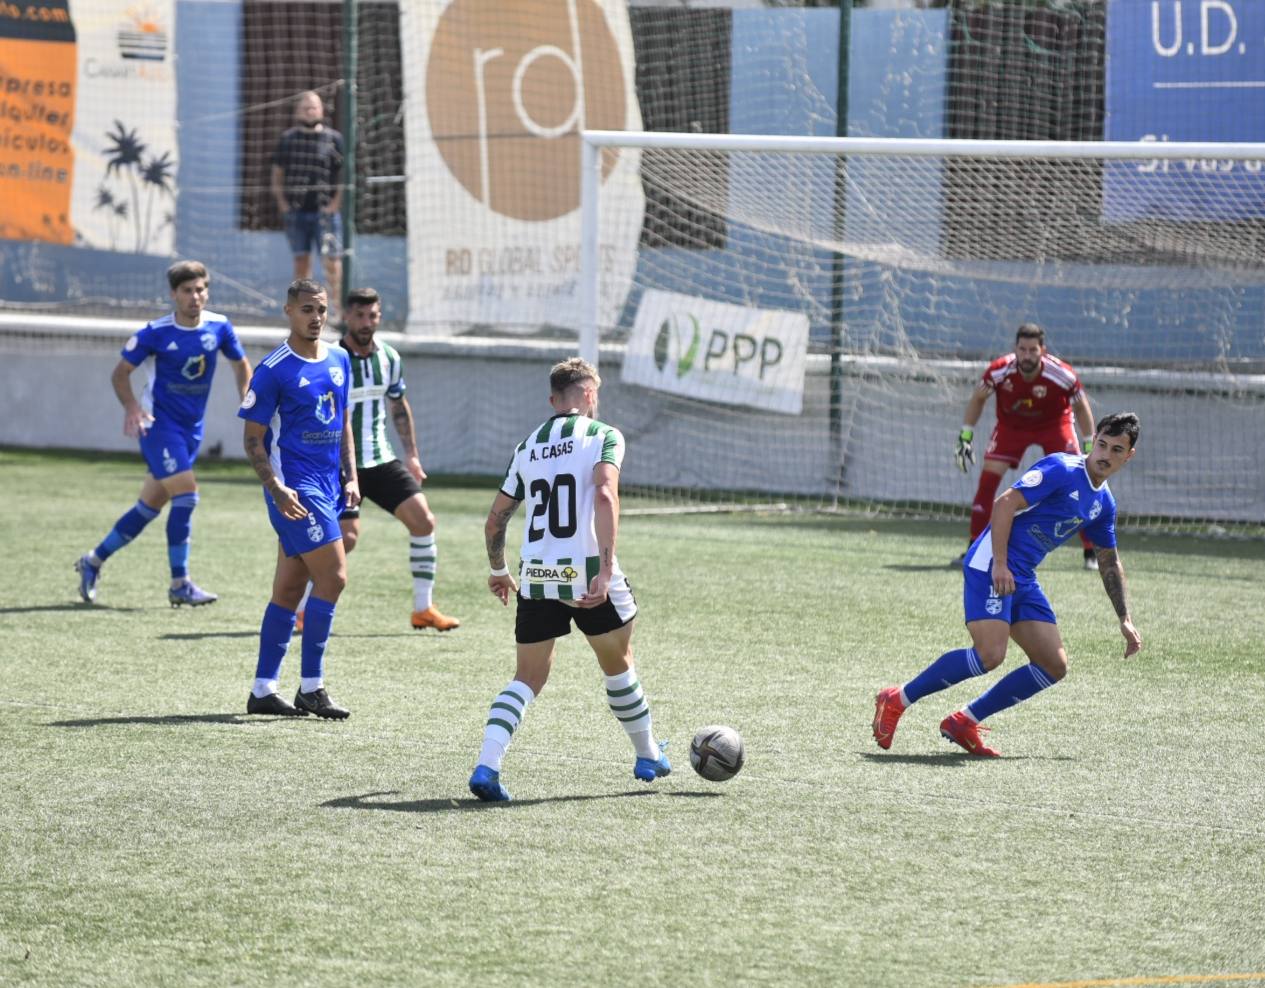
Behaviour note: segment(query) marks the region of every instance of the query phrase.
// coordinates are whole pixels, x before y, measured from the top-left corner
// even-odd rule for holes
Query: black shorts
[[[362,499],[374,503],[389,513],[393,513],[407,499],[422,492],[421,488],[402,462],[395,460],[380,465],[358,470],[358,479]],[[346,509],[339,515],[340,519],[358,518],[361,510],[357,507]]]
[[[619,629],[633,620],[636,615],[635,600],[632,607],[624,606],[625,616],[621,616],[620,610],[610,598],[596,608],[580,608],[553,599],[541,600],[528,599],[518,595],[514,636],[518,644],[533,644],[566,636],[571,632],[571,621],[587,636],[597,636]]]

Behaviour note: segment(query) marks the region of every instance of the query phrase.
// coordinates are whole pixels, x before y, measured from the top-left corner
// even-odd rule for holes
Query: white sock
[[[536,695],[526,684],[516,680],[510,682],[492,703],[477,764],[485,765],[495,771],[500,771],[505,751],[521,723],[527,707]]]
[[[324,688],[323,677],[301,677],[300,684],[300,690],[305,693],[310,693],[318,689]]]
[[[621,723],[632,743],[638,757],[658,760],[660,751],[653,737],[650,709],[636,675],[635,668],[631,667],[626,672],[618,675],[605,677],[607,702],[613,714]]]
[[[902,709],[906,709],[911,705],[906,695],[904,686],[902,686],[899,693],[899,698],[901,703]]]
[[[261,699],[271,694],[279,692],[279,681],[256,678],[252,688],[252,694],[256,697]]]
[[[434,533],[424,536],[410,536],[409,543],[410,565],[413,579],[414,611],[424,611],[432,605],[433,590],[437,560],[437,552]]]

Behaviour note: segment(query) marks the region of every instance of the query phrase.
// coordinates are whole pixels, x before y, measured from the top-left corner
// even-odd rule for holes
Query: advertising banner
[[[1107,24],[1106,139],[1165,142],[1174,141],[1265,142],[1265,4],[1257,0],[1109,0]],[[1235,221],[1265,218],[1265,161],[1151,161],[1110,164],[1105,174],[1104,209],[1107,220],[1117,222],[1157,218],[1178,221]]]
[[[150,0],[141,6],[132,0],[27,0],[12,4],[0,1],[0,237],[163,255],[172,253],[176,165],[176,92],[170,52],[175,0]]]
[[[640,129],[631,32],[625,0],[401,0],[401,25],[406,119],[410,326],[429,333],[488,323],[501,330],[535,332],[544,324],[575,329],[578,323],[580,133],[581,129]],[[609,326],[618,315],[630,284],[645,209],[636,153],[623,151],[606,156],[603,171],[601,255],[603,305],[598,318]]]
[[[796,415],[802,411],[809,326],[808,316],[797,312],[751,308],[650,289],[643,294],[627,347],[622,374],[623,382],[693,398]]]

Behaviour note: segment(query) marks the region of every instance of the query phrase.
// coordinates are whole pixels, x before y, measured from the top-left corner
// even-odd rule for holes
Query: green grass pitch
[[[168,608],[164,516],[106,566],[97,608],[78,604],[73,559],[97,542],[137,494],[139,459],[0,452],[0,985],[717,985],[975,986],[1060,983],[1265,984],[1264,545],[1124,534],[1121,545],[1144,651],[1129,662],[1098,576],[1081,571],[1079,546],[1061,549],[1041,571],[1073,659],[1067,681],[995,719],[991,741],[1006,758],[974,761],[939,739],[937,722],[997,676],[931,697],[905,715],[892,752],[879,752],[869,735],[875,690],[906,679],[946,649],[963,645],[959,576],[946,566],[963,539],[961,526],[790,515],[625,518],[618,551],[642,607],[634,640],[639,670],[676,771],[650,788],[633,780],[630,745],[604,705],[598,668],[579,634],[561,641],[550,686],[530,709],[503,770],[513,804],[478,805],[465,790],[490,700],[512,676],[512,614],[486,593],[482,525],[494,484],[437,484],[428,491],[439,520],[438,605],[464,622],[451,634],[413,633],[404,528],[369,505],[327,657],[330,692],[354,711],[347,723],[248,718],[243,713],[276,551],[257,485],[242,465],[202,466],[191,572],[222,600],[201,610]],[[711,785],[690,772],[687,742],[699,725],[730,723],[747,741],[747,766],[733,782]],[[297,645],[283,667],[283,691],[297,685]]]

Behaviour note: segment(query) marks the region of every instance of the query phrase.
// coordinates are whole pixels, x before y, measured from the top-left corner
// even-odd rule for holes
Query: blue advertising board
[[[1108,140],[1141,141],[1265,142],[1265,4],[1259,0],[1109,0],[1107,21],[1106,136]],[[1265,218],[1265,161],[1198,161],[1182,159],[1142,161],[1111,165],[1105,174],[1104,213],[1110,223],[1154,218],[1181,221],[1233,221]]]

